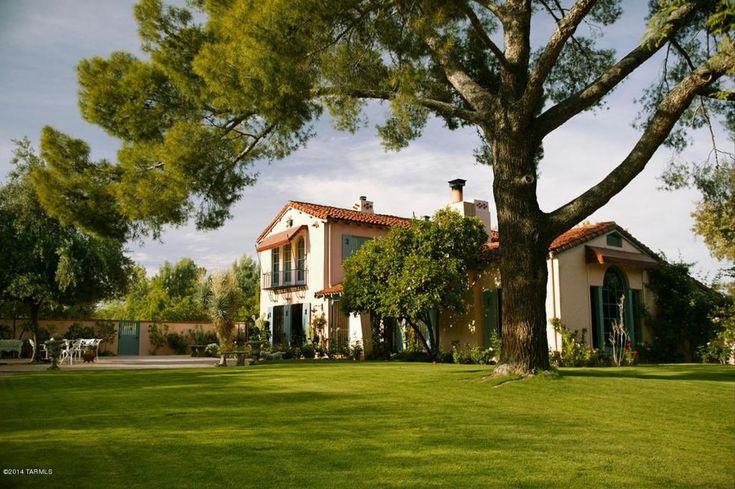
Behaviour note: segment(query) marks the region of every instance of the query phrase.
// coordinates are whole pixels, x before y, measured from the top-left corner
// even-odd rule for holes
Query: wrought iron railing
[[[308,270],[304,268],[302,269],[283,270],[276,272],[267,272],[262,274],[261,289],[265,290],[272,289],[285,288],[306,285],[307,281]]]

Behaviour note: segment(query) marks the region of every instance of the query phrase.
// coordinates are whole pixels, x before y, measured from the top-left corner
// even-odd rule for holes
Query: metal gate
[[[140,321],[121,320],[119,323],[118,334],[118,355],[139,355],[140,331]]]

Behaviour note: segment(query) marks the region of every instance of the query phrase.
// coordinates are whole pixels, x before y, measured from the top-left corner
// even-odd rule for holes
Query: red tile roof
[[[260,243],[276,223],[285,213],[290,208],[296,209],[321,219],[344,221],[374,225],[383,227],[400,226],[409,227],[411,223],[411,219],[391,215],[381,214],[371,214],[354,210],[323,205],[296,201],[289,201],[255,241]]]
[[[340,283],[333,286],[317,291],[314,295],[316,298],[326,296],[337,295],[343,293],[343,285]]]
[[[575,247],[614,230],[618,232],[642,251],[656,258],[657,254],[651,250],[623,229],[618,226],[614,221],[603,222],[578,226],[562,234],[552,241],[549,250],[552,254],[558,254],[562,252]],[[492,231],[490,239],[487,243],[483,245],[481,252],[481,259],[488,261],[493,261],[498,259],[500,255],[500,249],[499,236],[497,231]]]

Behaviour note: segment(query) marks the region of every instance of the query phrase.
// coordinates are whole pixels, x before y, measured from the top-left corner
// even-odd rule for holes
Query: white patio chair
[[[78,360],[81,360],[82,346],[82,340],[71,340],[69,343],[69,364],[72,365],[74,357],[76,356]]]
[[[63,364],[63,363],[68,357],[70,365],[72,362],[70,343],[69,340],[63,339],[59,359],[59,364]]]
[[[96,352],[96,357],[99,357],[99,347],[100,343],[104,340],[100,339],[92,339],[94,348],[95,346]]]

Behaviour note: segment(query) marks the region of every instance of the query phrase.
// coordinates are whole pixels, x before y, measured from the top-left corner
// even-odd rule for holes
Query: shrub
[[[306,359],[312,359],[315,357],[316,351],[314,345],[309,343],[302,346],[301,351],[302,356]]]
[[[214,357],[219,356],[219,353],[220,349],[218,344],[214,342],[207,344],[207,345],[204,350],[205,355],[208,357]]]
[[[160,327],[155,324],[151,324],[148,329],[149,333],[149,340],[152,346],[150,353],[154,356],[158,350],[167,344],[167,335],[169,330],[169,326],[164,324]]]
[[[714,363],[727,364],[735,352],[735,304],[731,304],[718,308],[712,316],[712,321],[717,325],[718,329],[713,339],[698,348],[698,353],[702,361],[706,363]]]
[[[424,351],[410,349],[392,355],[390,359],[394,361],[415,362],[430,362],[429,355]]]
[[[350,346],[349,351],[349,357],[353,360],[361,360],[362,358],[363,348],[361,343],[358,339],[354,344]]]
[[[95,337],[95,332],[93,327],[88,327],[76,322],[69,326],[67,331],[64,335],[64,339],[90,339]]]
[[[197,325],[195,328],[188,330],[187,334],[191,343],[195,345],[207,345],[211,343],[217,343],[217,339],[216,334],[212,331],[204,331],[201,325]]]
[[[12,339],[13,335],[12,332],[12,328],[9,326],[4,324],[0,324],[0,339]]]
[[[436,358],[436,362],[439,363],[444,363],[449,364],[454,363],[454,361],[452,353],[446,352],[438,352]]]
[[[116,335],[116,331],[115,324],[110,322],[96,322],[94,327],[95,331],[96,338],[102,339],[105,343],[109,344],[113,343]]]
[[[188,350],[189,343],[185,334],[173,332],[166,333],[166,344],[177,354],[186,354]]]
[[[283,359],[299,359],[301,356],[301,349],[298,347],[290,347],[285,350],[283,355]]]

